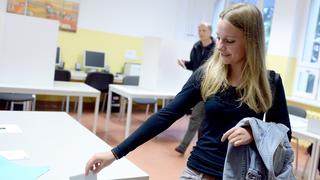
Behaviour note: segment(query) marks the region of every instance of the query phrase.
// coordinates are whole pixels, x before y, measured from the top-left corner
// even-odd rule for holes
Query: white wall
[[[93,29],[96,30],[121,34],[137,36],[152,36],[173,37],[175,30],[176,18],[177,0],[133,0],[82,0],[80,6],[79,22],[78,25],[81,28]]]
[[[307,21],[308,10],[309,4],[309,0],[304,1],[296,0],[282,0],[280,1],[276,1],[275,8],[273,16],[272,24],[270,36],[270,41],[269,45],[268,54],[289,57],[299,57],[303,49],[304,40],[305,32]]]
[[[120,34],[145,37],[143,36],[155,36],[169,38],[185,37],[186,29],[190,26],[194,26],[188,31],[197,32],[197,24],[202,21],[207,21],[211,22],[213,5],[216,0],[135,0],[116,0],[118,1],[110,0],[81,0],[78,27]]]

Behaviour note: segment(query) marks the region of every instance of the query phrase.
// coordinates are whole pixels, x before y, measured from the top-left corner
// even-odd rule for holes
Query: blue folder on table
[[[0,157],[0,179],[3,180],[35,180],[39,177],[45,173],[49,170],[49,168],[45,166],[37,167],[26,165],[20,165],[5,158],[1,156]]]

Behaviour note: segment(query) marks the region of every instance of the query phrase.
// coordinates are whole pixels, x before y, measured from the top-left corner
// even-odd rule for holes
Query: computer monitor
[[[60,49],[61,48],[57,47],[56,54],[56,59],[55,64],[58,65],[59,65],[60,61]]]
[[[104,68],[105,66],[105,54],[102,52],[86,51],[85,50],[84,57],[84,67],[94,69],[100,68]]]

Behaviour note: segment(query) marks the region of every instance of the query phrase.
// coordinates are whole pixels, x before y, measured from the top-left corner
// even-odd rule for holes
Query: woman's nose
[[[223,50],[225,47],[224,43],[220,40],[218,40],[217,43],[217,49],[219,50]]]

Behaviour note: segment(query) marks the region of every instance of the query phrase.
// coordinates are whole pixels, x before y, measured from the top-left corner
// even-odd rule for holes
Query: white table
[[[313,146],[311,156],[310,158],[311,162],[311,168],[309,168],[308,177],[309,180],[314,180],[316,179],[317,171],[317,167],[319,162],[320,144],[320,135],[318,135],[314,133],[308,131],[307,128],[308,124],[308,120],[297,116],[291,115],[290,116],[290,120],[292,131],[292,136],[297,138],[299,139],[300,138],[310,140],[313,144]]]
[[[109,85],[108,100],[106,117],[106,127],[105,129],[107,130],[108,123],[107,123],[110,119],[111,111],[111,103],[112,93],[116,93],[128,99],[127,112],[126,122],[125,133],[125,138],[129,136],[130,132],[130,128],[132,119],[132,108],[133,98],[151,98],[168,99],[172,99],[175,97],[176,93],[172,92],[158,91],[150,90],[137,86],[122,85],[118,85],[112,84],[113,85]]]
[[[95,132],[98,118],[99,105],[100,99],[100,91],[85,84],[84,83],[76,82],[54,81],[53,86],[49,87],[38,86],[40,87],[32,86],[19,85],[8,83],[0,83],[0,92],[22,93],[31,94],[51,95],[64,96],[77,96],[79,97],[77,117],[78,120],[81,121],[83,98],[84,97],[95,97],[96,99],[95,101],[94,120],[93,132]],[[68,112],[69,106],[69,98],[67,98],[67,104],[66,102],[67,110]]]
[[[65,112],[18,112],[0,111],[0,124],[16,124],[22,129],[23,133],[17,134],[1,134],[0,139],[1,144],[0,149],[1,151],[8,150],[24,150],[31,158],[27,160],[15,160],[16,163],[34,166],[49,166],[49,171],[39,178],[41,180],[67,180],[71,176],[83,174],[87,160],[95,153],[106,151],[111,148],[111,147],[84,127]],[[111,165],[102,170],[98,175],[98,180],[119,179],[145,180],[149,179],[147,174],[125,158],[121,158],[123,159],[116,161]]]

